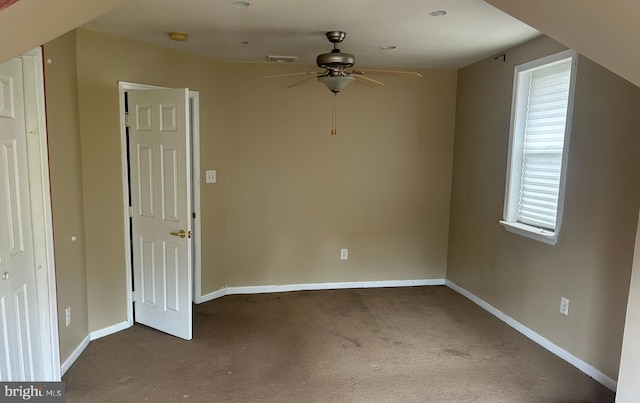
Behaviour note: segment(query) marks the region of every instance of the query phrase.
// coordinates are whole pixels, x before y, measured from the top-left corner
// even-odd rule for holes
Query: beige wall
[[[245,64],[233,66],[229,105],[230,123],[227,189],[227,284],[233,286],[374,280],[441,279],[445,277],[456,80],[456,71],[424,71],[422,80],[412,80],[384,77],[385,87],[374,89],[352,83],[338,97],[337,136],[330,136],[332,95],[323,85],[312,81],[299,87],[285,88],[289,84],[303,80],[305,76],[255,80],[249,77],[305,70],[301,65],[289,67]],[[349,261],[340,261],[340,248],[349,248]]]
[[[81,25],[119,5],[125,0],[21,0],[0,12],[0,38],[4,38],[0,47],[0,63],[1,63],[55,38]]]
[[[636,237],[632,276],[627,307],[626,322],[622,352],[619,379],[616,397],[616,402],[621,403],[634,403],[640,395],[640,385],[637,380],[640,379],[640,345],[637,340],[640,340],[640,226],[639,224]]]
[[[513,69],[515,65],[562,50],[563,46],[545,37],[506,52],[506,63],[489,58],[459,71],[448,269],[447,278],[481,298],[521,323],[613,378],[617,378],[638,208],[640,204],[640,174],[637,156],[640,151],[640,139],[637,135],[640,89],[583,57],[579,59],[562,231],[557,245],[551,246],[506,231],[498,222],[502,216],[508,142]],[[570,314],[566,318],[559,313],[560,296],[570,298]]]
[[[132,82],[171,87],[186,87],[200,92],[202,167],[217,167],[221,178],[225,178],[225,153],[227,129],[225,65],[214,61],[183,52],[116,38],[79,29],[77,35],[79,101],[80,105],[80,125],[82,136],[82,158],[87,256],[89,330],[94,331],[126,320],[125,252],[121,147],[119,122],[118,81]],[[202,226],[203,260],[203,288],[210,291],[223,287],[224,237],[224,180],[214,186],[203,188]]]
[[[51,63],[45,65],[46,94],[49,149],[51,190],[58,301],[58,323],[60,339],[60,353],[62,363],[88,334],[88,323],[85,248],[81,162],[80,155],[80,133],[78,123],[78,109],[75,35],[74,31],[47,44],[44,53],[45,60],[50,59]],[[71,306],[72,318],[71,324],[68,328],[65,323],[65,309]],[[71,240],[74,235],[77,241]]]

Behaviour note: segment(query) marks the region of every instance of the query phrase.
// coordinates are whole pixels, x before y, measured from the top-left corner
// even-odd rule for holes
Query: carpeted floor
[[[614,393],[537,345],[455,292],[445,287],[423,287],[299,292],[225,297],[194,307],[194,340],[184,341],[140,325],[92,342],[63,378],[66,383],[67,402],[433,402],[613,402]]]

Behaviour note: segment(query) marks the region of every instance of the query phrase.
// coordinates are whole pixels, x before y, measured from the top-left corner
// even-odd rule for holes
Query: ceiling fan
[[[317,66],[326,70],[320,72],[314,71],[303,72],[257,77],[257,79],[281,77],[299,75],[307,75],[314,76],[287,86],[288,88],[298,86],[311,80],[315,79],[325,85],[329,90],[335,94],[339,93],[350,83],[354,81],[372,87],[377,87],[385,85],[381,82],[370,78],[365,75],[379,75],[396,76],[406,78],[418,78],[423,76],[419,73],[415,72],[380,70],[364,69],[355,69],[347,71],[355,65],[355,55],[348,53],[344,53],[336,46],[346,38],[346,33],[341,31],[330,31],[325,34],[327,38],[333,45],[333,50],[329,53],[325,53],[318,55],[316,60]]]
[[[383,83],[365,76],[366,75],[379,75],[396,76],[406,78],[419,78],[423,76],[419,73],[415,72],[362,69],[354,69],[349,71],[355,64],[355,56],[349,53],[344,53],[337,48],[337,44],[342,42],[346,37],[346,33],[342,31],[330,31],[325,34],[327,38],[333,45],[333,50],[329,53],[324,53],[317,56],[316,61],[317,66],[325,70],[323,71],[311,71],[256,77],[258,79],[300,75],[304,75],[313,76],[287,86],[287,88],[294,87],[305,83],[315,79],[323,84],[335,95],[339,93],[350,83],[354,81],[372,87],[378,87],[384,85]],[[332,121],[332,126],[331,135],[337,135],[337,97],[333,96]]]

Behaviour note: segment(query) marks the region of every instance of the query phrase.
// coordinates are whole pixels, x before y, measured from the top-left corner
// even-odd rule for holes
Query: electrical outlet
[[[69,326],[71,323],[71,308],[70,306],[65,309],[66,326]]]
[[[561,297],[560,309],[560,313],[566,316],[568,316],[569,306],[569,299],[565,298],[566,297]]]
[[[216,170],[206,170],[205,173],[205,182],[209,184],[210,183],[216,183],[217,179],[217,174]]]
[[[341,249],[340,254],[340,259],[343,260],[348,260],[348,249]]]

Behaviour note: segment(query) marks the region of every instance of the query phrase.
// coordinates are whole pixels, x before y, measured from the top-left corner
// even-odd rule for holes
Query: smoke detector
[[[184,32],[172,31],[173,32],[168,32],[168,34],[171,40],[179,42],[183,42],[187,40],[189,35],[188,34]]]

